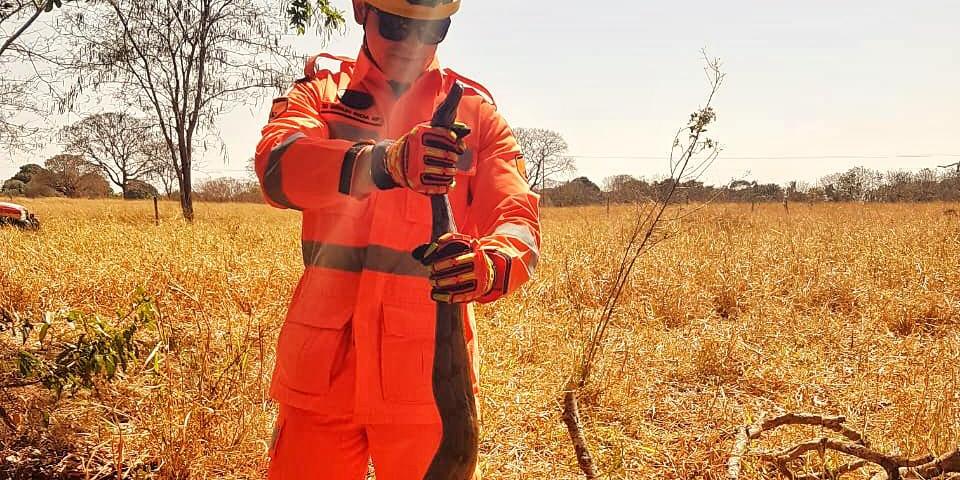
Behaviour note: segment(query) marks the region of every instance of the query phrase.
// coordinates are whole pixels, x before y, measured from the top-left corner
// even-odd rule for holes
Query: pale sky
[[[543,127],[561,132],[577,159],[578,173],[599,183],[607,176],[622,173],[648,177],[664,172],[672,134],[702,102],[707,91],[700,49],[722,59],[727,79],[715,103],[719,118],[711,133],[726,149],[705,179],[720,184],[734,177],[781,183],[795,179],[808,181],[858,165],[884,170],[898,168],[915,169],[960,161],[957,115],[960,110],[960,3],[956,0],[808,0],[803,2],[772,0],[691,0],[680,2],[611,0],[606,2],[483,0],[464,0],[447,40],[440,48],[441,63],[484,84],[493,92],[502,113],[514,127]],[[230,161],[226,165],[219,156],[207,159],[203,174],[241,176],[245,160],[251,156],[267,116],[269,93],[259,104],[239,107],[219,123]],[[347,34],[324,46],[313,36],[290,39],[306,53],[323,51],[354,56],[360,45],[360,28],[351,22]],[[0,178],[9,178],[16,166],[0,160]],[[333,3],[349,11],[350,1],[337,0]]]

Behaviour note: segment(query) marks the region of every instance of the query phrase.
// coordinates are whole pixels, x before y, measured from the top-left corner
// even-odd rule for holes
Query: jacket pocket
[[[436,318],[436,306],[425,304],[383,304],[383,310],[380,367],[381,365],[381,383],[384,400],[391,403],[404,404],[433,404],[432,376],[434,353],[434,334]]]
[[[308,324],[288,320],[281,330],[277,350],[277,367],[276,374],[281,383],[296,391],[311,395],[322,395],[328,392],[333,379],[345,370],[348,365],[349,356],[353,353],[352,329],[350,323],[353,309],[351,305],[320,314]]]

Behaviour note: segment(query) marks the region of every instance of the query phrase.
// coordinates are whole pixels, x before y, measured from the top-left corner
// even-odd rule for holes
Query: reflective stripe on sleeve
[[[529,273],[532,273],[538,265],[540,253],[539,248],[537,244],[535,235],[528,226],[515,223],[505,223],[497,227],[492,235],[502,235],[517,239],[530,249],[532,259],[527,265],[524,261]]]
[[[298,132],[290,136],[270,152],[268,159],[268,163],[264,174],[263,183],[264,192],[270,200],[276,204],[289,209],[298,210],[302,210],[290,201],[283,188],[282,181],[282,176],[281,161],[284,154],[291,145],[302,138],[307,137],[304,133]]]

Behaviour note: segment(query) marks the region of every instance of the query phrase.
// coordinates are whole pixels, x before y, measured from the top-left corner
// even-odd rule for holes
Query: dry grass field
[[[851,205],[792,205],[789,213],[780,205],[712,205],[668,226],[675,235],[640,259],[615,319],[606,354],[581,401],[590,443],[608,479],[722,479],[735,428],[764,413],[783,410],[845,415],[881,449],[909,454],[942,453],[960,446],[960,218],[944,213],[957,205]],[[170,345],[157,368],[134,363],[125,379],[65,398],[53,409],[50,394],[36,387],[3,389],[0,400],[17,430],[0,425],[2,451],[28,455],[30,447],[41,447],[45,455],[71,454],[73,463],[149,465],[164,479],[262,478],[275,408],[266,396],[276,340],[288,300],[300,273],[298,214],[256,205],[198,205],[196,224],[183,224],[174,203],[161,203],[162,223],[155,227],[149,202],[24,200],[44,221],[38,234],[0,229],[0,307],[37,322],[45,312],[67,308],[113,316],[140,286],[155,297],[160,314],[159,330]],[[560,391],[609,284],[635,210],[625,205],[608,212],[603,208],[544,209],[543,255],[536,280],[515,296],[479,309],[483,425],[482,466],[486,479],[576,479],[578,471],[560,415]],[[773,450],[815,434],[798,428],[770,437],[760,447]],[[6,331],[0,341],[4,378],[12,378],[15,337]],[[778,478],[748,457],[743,479]],[[155,342],[159,334],[151,328],[142,337]],[[55,325],[50,331],[70,335],[65,325]]]

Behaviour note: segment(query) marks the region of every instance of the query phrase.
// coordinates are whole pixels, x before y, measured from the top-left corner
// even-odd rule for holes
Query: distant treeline
[[[142,199],[157,196],[162,198],[179,199],[179,191],[168,188],[175,183],[157,181],[156,177],[147,175],[148,178],[164,185],[166,189],[163,193],[153,184],[142,178],[122,178],[117,182],[109,181],[102,168],[95,164],[84,160],[82,156],[65,154],[53,157],[44,162],[44,166],[33,164],[23,165],[15,175],[0,184],[0,196],[37,198],[44,197],[85,198],[99,198],[120,197],[128,199]],[[216,202],[263,202],[258,182],[252,179],[242,179],[223,177],[200,182],[193,192],[194,200]],[[115,193],[111,187],[111,183],[119,183],[125,186],[120,193]]]
[[[673,201],[686,202],[724,201],[729,202],[842,202],[846,201],[895,202],[960,201],[960,172],[950,169],[925,169],[915,172],[901,170],[884,172],[857,166],[845,172],[829,175],[812,184],[801,182],[791,182],[785,185],[771,183],[765,184],[740,179],[723,186],[706,185],[702,182],[694,180],[683,182],[677,186]],[[545,205],[566,206],[610,203],[628,203],[660,198],[673,187],[673,180],[650,180],[623,175],[606,178],[603,189],[584,176],[545,189],[541,192]]]
[[[701,181],[691,180],[679,184],[673,199],[678,202],[724,201],[729,202],[842,202],[847,201],[892,202],[960,201],[960,172],[950,169],[882,172],[863,167],[856,167],[845,172],[829,175],[812,184],[801,182],[791,182],[785,185],[738,180],[723,186],[706,185]],[[16,175],[2,183],[0,194],[11,196],[38,197],[99,198],[122,196],[114,192],[101,169],[76,155],[58,155],[47,160],[44,165],[30,164],[22,166]],[[672,180],[651,180],[625,175],[617,175],[606,179],[602,188],[586,177],[580,177],[542,190],[543,203],[552,206],[567,206],[612,203],[629,203],[659,198],[672,187]],[[223,177],[200,182],[193,194],[196,200],[213,202],[264,202],[258,182],[252,178],[243,179]],[[157,196],[173,199],[180,198],[176,190],[168,189],[162,192],[150,181],[130,178],[126,180],[126,198],[136,199]]]

